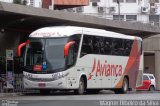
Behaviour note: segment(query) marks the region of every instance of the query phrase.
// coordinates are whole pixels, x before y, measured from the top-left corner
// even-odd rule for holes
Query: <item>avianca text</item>
[[[95,58],[94,60],[94,64],[93,62],[92,70],[89,75],[88,80],[90,80],[92,78],[93,74],[96,74],[96,76],[107,76],[105,77],[112,76],[117,76],[115,77],[119,76],[122,76],[122,68],[123,70],[122,65],[112,64],[107,63],[107,60],[106,60],[102,63],[99,59],[97,62]]]

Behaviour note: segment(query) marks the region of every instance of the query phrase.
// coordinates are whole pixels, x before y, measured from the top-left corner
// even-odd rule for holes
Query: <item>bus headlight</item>
[[[68,75],[70,73],[59,72],[58,73],[54,73],[52,76],[53,79],[56,80],[60,79]]]

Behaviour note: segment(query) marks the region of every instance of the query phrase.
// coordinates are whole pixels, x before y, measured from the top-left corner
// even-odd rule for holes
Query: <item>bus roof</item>
[[[101,29],[89,28],[85,27],[69,26],[55,26],[51,27],[47,27],[41,28],[31,33],[29,37],[38,38],[46,38],[63,37],[70,36],[76,34],[80,34],[84,33],[82,34],[93,35],[99,36],[110,37],[116,38],[131,39],[135,39],[135,36],[131,36],[122,34],[109,31],[108,31]],[[136,37],[137,39],[142,40],[140,37]]]

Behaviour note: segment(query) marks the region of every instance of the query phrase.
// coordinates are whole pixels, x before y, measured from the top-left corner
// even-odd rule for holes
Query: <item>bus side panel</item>
[[[77,79],[81,73],[85,73],[85,74],[87,77],[87,88],[89,89],[102,88],[114,88],[117,83],[122,77],[122,73],[124,73],[124,70],[127,63],[128,57],[115,56],[107,55],[100,55],[88,54],[90,55],[86,55],[78,59],[78,60],[77,64],[76,64],[79,68],[77,72]]]
[[[83,72],[86,76],[87,78],[87,88],[101,88],[101,76],[96,76],[95,71],[96,71],[95,69],[97,68],[94,68],[94,65],[96,65],[94,58],[96,56],[92,55],[86,55],[78,59],[76,66],[77,67],[79,68],[77,72],[77,77],[78,79]],[[89,77],[90,74],[90,79]],[[91,72],[92,70],[92,74]]]

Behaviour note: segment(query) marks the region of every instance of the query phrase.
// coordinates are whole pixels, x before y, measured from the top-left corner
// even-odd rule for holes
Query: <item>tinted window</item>
[[[150,79],[154,79],[154,77],[153,76],[149,76]]]
[[[93,46],[93,38],[90,36],[84,36],[83,39],[81,52],[81,56],[83,56],[87,54],[93,54],[94,53],[93,50],[98,49],[96,48],[93,48],[94,44]],[[95,41],[95,45],[99,48],[99,44],[96,42]],[[98,50],[97,50],[97,51],[98,51]]]
[[[133,40],[124,39],[116,38],[104,37],[98,36],[88,35],[84,35],[82,45],[81,53],[81,57],[88,54],[94,54],[109,55],[124,56],[128,56],[130,55],[131,47],[132,49]]]
[[[118,55],[123,56],[124,52],[124,40],[122,39],[117,39],[115,37],[112,45],[113,47],[112,51],[112,55]]]
[[[79,35],[74,35],[69,38],[69,41],[75,41],[74,47],[74,51],[76,54],[77,55],[79,48],[80,41],[81,37],[80,33]]]
[[[29,65],[37,64],[41,64],[43,59],[43,52],[42,48],[43,50],[44,40],[38,39],[32,39],[29,46],[27,47],[27,51],[26,64]]]
[[[105,38],[104,41],[104,50],[106,55],[111,55],[112,49],[112,43],[113,39],[111,38]]]
[[[147,75],[143,75],[143,80],[149,80],[148,76]]]
[[[70,37],[68,42],[70,42],[70,41],[75,41],[75,44],[72,47],[70,47],[70,49],[69,49],[69,56],[68,56],[68,61],[69,63],[67,63],[68,66],[66,67],[68,68],[74,65],[76,63],[77,55],[78,55],[78,51],[79,51],[79,44],[80,44],[81,36],[80,34],[79,35],[74,35]],[[71,63],[70,62],[71,62]]]
[[[131,47],[132,49],[133,40],[129,40],[127,39],[125,40],[124,41],[124,56],[129,56],[130,55]]]

